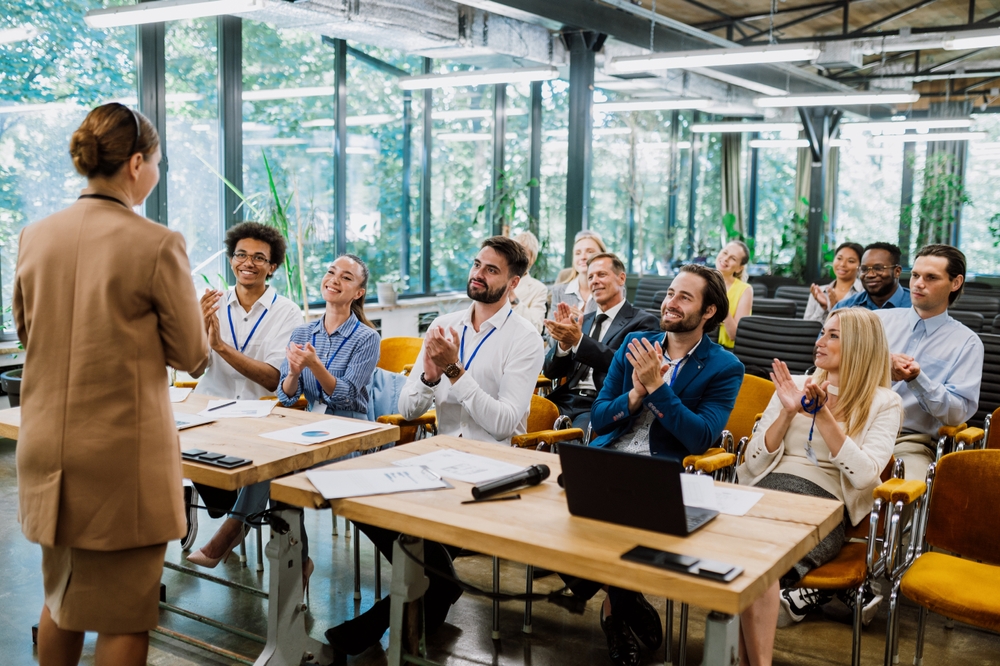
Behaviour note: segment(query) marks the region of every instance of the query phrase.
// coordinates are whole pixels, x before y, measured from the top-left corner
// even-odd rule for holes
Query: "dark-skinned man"
[[[910,291],[898,283],[902,269],[900,265],[901,251],[897,246],[890,243],[877,242],[865,247],[858,273],[865,291],[853,295],[839,302],[832,310],[849,307],[863,307],[873,311],[894,308],[909,308],[911,304]]]

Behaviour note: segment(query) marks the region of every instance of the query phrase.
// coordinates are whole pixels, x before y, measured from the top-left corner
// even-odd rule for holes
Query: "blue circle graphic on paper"
[[[306,431],[302,432],[302,436],[309,437],[322,437],[330,435],[330,433],[326,431],[320,431]]]

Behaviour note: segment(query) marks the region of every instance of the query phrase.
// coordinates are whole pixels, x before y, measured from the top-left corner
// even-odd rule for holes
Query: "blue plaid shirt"
[[[285,394],[282,384],[290,371],[287,359],[282,362],[277,397],[284,406],[291,406],[304,393],[310,404],[321,402],[328,406],[327,412],[334,410],[362,413],[367,411],[369,398],[368,387],[372,379],[379,357],[380,338],[377,332],[360,322],[353,313],[348,319],[331,334],[327,334],[322,318],[296,328],[291,335],[290,342],[302,345],[309,343],[313,345],[319,358],[337,380],[336,386],[332,394],[324,393],[311,369],[305,368],[299,378],[297,390],[294,395]]]

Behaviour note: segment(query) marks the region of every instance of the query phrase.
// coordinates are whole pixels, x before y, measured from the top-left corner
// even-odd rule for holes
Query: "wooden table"
[[[335,464],[335,469],[379,467],[445,447],[487,456],[524,466],[542,463],[550,467],[550,478],[539,486],[520,491],[521,501],[461,505],[471,497],[470,484],[453,481],[454,489],[345,499],[327,503],[301,473],[273,482],[271,488],[271,499],[290,505],[317,509],[331,506],[336,513],[350,519],[548,569],[633,590],[654,594],[716,611],[706,631],[706,664],[729,664],[738,627],[733,616],[744,610],[841,522],[843,509],[841,502],[791,495],[760,489],[764,496],[744,517],[720,515],[686,539],[569,515],[564,492],[555,482],[560,472],[558,456],[445,436],[440,436]],[[620,556],[637,545],[724,562],[742,567],[745,572],[730,583],[716,582],[620,560]],[[397,576],[398,563],[410,563],[404,555],[393,553],[393,604],[397,605],[395,591],[407,587]],[[394,637],[390,635],[390,665],[402,664],[402,648],[392,649]]]
[[[221,489],[234,490],[262,481],[266,481],[359,451],[375,448],[399,440],[398,426],[378,424],[371,430],[313,445],[305,446],[263,438],[261,434],[337,417],[276,406],[268,417],[227,419],[179,431],[181,450],[194,448],[251,459],[254,464],[234,469],[225,469],[183,460],[183,475],[193,481]],[[328,663],[333,659],[328,647],[310,638],[305,630],[302,598],[301,539],[299,517],[301,509],[272,510],[272,538],[265,550],[271,563],[268,592],[268,636],[264,651],[256,664],[298,664],[307,653],[313,663]],[[20,421],[20,408],[0,410],[0,437],[18,439]],[[183,402],[171,404],[176,412],[197,413],[207,407],[210,397],[192,393]],[[244,586],[198,572],[199,577],[237,588]],[[190,573],[186,567],[166,563],[169,568]],[[199,641],[198,645],[211,650],[212,646]],[[171,631],[170,636],[182,639],[186,638]],[[277,642],[281,626],[281,644]],[[218,651],[229,657],[233,653]]]

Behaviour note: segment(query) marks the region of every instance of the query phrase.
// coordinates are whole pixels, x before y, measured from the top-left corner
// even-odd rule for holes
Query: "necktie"
[[[595,340],[599,340],[602,328],[604,323],[609,317],[603,313],[596,314],[595,320],[589,336]]]

